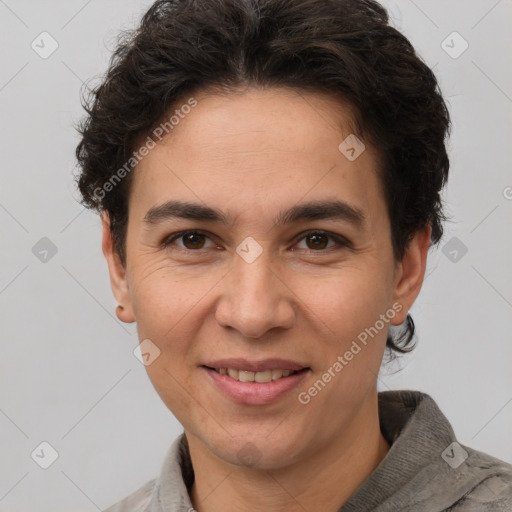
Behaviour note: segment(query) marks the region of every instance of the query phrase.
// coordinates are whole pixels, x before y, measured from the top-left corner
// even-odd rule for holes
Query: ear
[[[111,287],[115,298],[120,306],[116,310],[116,314],[119,319],[126,323],[131,323],[135,321],[133,310],[131,303],[126,275],[126,270],[122,264],[119,256],[114,248],[113,238],[110,229],[110,221],[108,213],[103,211],[101,215],[102,227],[102,247],[103,253],[107,261],[110,278]]]
[[[409,243],[402,259],[397,265],[395,275],[394,296],[394,302],[399,303],[402,307],[400,311],[396,314],[391,323],[394,325],[401,325],[405,320],[408,312],[419,294],[425,275],[427,255],[430,243],[431,235],[431,226],[429,225],[417,231]]]

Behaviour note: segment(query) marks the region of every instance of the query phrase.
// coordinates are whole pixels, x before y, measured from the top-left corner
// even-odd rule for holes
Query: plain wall
[[[133,27],[151,2],[138,0],[8,1],[0,2],[0,35],[2,46],[0,73],[0,111],[1,171],[0,218],[2,234],[0,293],[1,330],[0,391],[0,510],[12,512],[92,511],[105,508],[157,476],[166,450],[182,429],[153,390],[142,364],[131,353],[137,344],[136,326],[118,322],[101,245],[100,217],[82,209],[73,180],[77,136],[72,125],[84,115],[79,98],[81,83],[104,72],[119,29]],[[395,22],[437,74],[453,118],[453,134],[450,142],[451,174],[446,194],[447,211],[452,218],[440,247],[429,255],[428,276],[412,313],[417,325],[419,344],[412,354],[401,360],[402,371],[392,374],[397,367],[382,369],[378,389],[414,389],[430,394],[451,422],[460,442],[512,463],[512,340],[512,239],[510,228],[512,205],[511,151],[512,81],[510,50],[512,43],[512,5],[510,1],[404,1],[386,2]],[[55,463],[43,471],[29,455],[43,441],[49,442],[60,454]],[[49,32],[60,47],[44,60],[30,46],[43,30]],[[470,44],[459,58],[450,57],[440,45],[455,30]],[[461,256],[461,242],[468,251],[454,263],[453,249]],[[449,43],[457,51],[461,41],[450,36]],[[46,246],[48,262],[36,257]]]

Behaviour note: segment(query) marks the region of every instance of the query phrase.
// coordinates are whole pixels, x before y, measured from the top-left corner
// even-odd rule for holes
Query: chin
[[[219,458],[230,464],[242,467],[265,470],[279,469],[294,463],[299,457],[300,449],[298,446],[297,439],[290,435],[282,436],[263,434],[259,437],[253,434],[252,435],[223,439],[218,445],[214,446],[207,442],[210,450]]]

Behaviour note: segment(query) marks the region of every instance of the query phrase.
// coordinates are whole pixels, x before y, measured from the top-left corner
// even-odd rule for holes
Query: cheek
[[[347,268],[319,276],[298,276],[294,284],[294,291],[304,305],[304,314],[309,315],[312,322],[316,324],[326,340],[330,340],[335,347],[341,349],[363,330],[373,325],[390,306],[390,299],[392,295],[392,288],[384,270],[367,265],[357,267]]]
[[[347,272],[335,279],[331,276],[317,292],[310,294],[308,308],[314,312],[315,324],[319,329],[318,337],[315,344],[315,353],[318,358],[318,369],[303,391],[311,398],[307,406],[310,414],[323,416],[328,410],[329,424],[325,431],[334,430],[354,415],[363,402],[366,395],[374,386],[378,375],[386,343],[387,333],[392,315],[388,313],[391,309],[389,288],[385,279],[378,280],[379,272],[370,272],[367,266],[365,273],[361,269]],[[343,408],[338,407],[340,403],[344,404]]]
[[[163,401],[183,425],[187,425],[192,410],[196,422],[205,422],[209,419],[204,415],[204,409],[197,406],[197,401],[192,398],[198,396],[193,379],[196,344],[204,315],[206,314],[207,294],[218,281],[218,277],[188,270],[185,275],[183,269],[170,265],[168,261],[145,261],[132,267],[130,288],[132,303],[137,323],[139,340],[149,339],[158,347],[159,353],[152,363],[146,366],[148,376],[153,386]]]
[[[317,401],[315,407],[336,409],[336,401],[341,400],[356,407],[361,403],[361,398],[373,385],[378,374],[386,344],[387,332],[394,314],[390,303],[391,291],[384,273],[368,266],[364,269],[351,269],[321,281],[322,286],[311,288],[316,291],[309,294],[307,310],[313,311],[312,320],[318,328],[315,344],[315,352],[320,368],[316,375],[317,379],[330,369],[331,373],[325,377],[329,391],[320,393],[322,397]]]
[[[184,269],[170,263],[162,258],[157,261],[151,261],[147,258],[134,266],[130,286],[131,290],[130,294],[140,336],[161,341],[167,343],[186,339],[185,330],[192,325],[198,325],[192,321],[201,310],[202,302],[207,294],[213,289],[219,280],[219,276],[214,272],[205,272],[199,268],[188,267]]]

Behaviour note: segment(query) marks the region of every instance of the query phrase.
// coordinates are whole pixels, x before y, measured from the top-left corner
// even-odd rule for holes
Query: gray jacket
[[[449,422],[429,395],[420,392],[403,390],[379,392],[379,414],[381,431],[392,447],[379,465],[339,510],[339,512],[396,512],[400,511],[417,512],[512,512],[512,465],[458,443]],[[182,434],[173,444],[166,455],[159,478],[152,480],[128,497],[109,508],[104,512],[194,512],[187,489],[192,485],[194,475],[189,455],[186,437]]]

